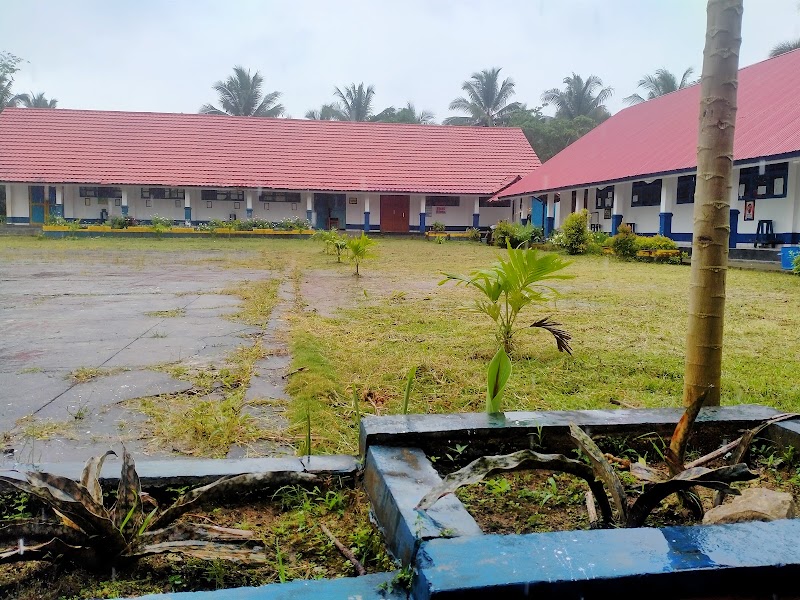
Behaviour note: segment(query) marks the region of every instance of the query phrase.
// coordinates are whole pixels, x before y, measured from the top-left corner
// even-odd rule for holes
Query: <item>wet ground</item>
[[[83,256],[71,261],[13,262],[0,265],[0,439],[4,452],[0,465],[83,459],[122,441],[134,452],[158,456],[171,455],[171,448],[154,448],[141,439],[137,425],[147,420],[145,415],[125,408],[122,403],[130,399],[187,391],[192,385],[153,368],[170,362],[193,366],[220,363],[236,348],[252,344],[257,335],[274,353],[258,365],[247,399],[284,398],[282,383],[289,359],[281,333],[289,294],[282,288],[282,300],[266,330],[225,319],[240,303],[238,296],[219,293],[241,281],[271,277],[270,272],[223,268],[212,264],[115,264],[112,268]],[[280,419],[278,411],[252,408],[262,417]],[[81,372],[99,375],[81,383],[71,375]],[[232,449],[233,455],[247,455],[246,449]],[[56,433],[41,435],[49,427]]]

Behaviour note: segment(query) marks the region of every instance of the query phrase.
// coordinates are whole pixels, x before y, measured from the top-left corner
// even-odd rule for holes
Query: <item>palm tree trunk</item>
[[[743,6],[743,0],[709,0],[707,8],[707,28],[701,84],[697,179],[695,199],[691,277],[683,404],[690,407],[707,390],[706,405],[719,405],[726,279],[730,228],[730,197],[737,95],[737,80]]]

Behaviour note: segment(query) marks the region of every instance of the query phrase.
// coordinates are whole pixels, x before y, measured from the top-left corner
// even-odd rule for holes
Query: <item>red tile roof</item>
[[[540,168],[501,193],[503,197],[570,188],[696,168],[700,86],[694,86],[624,109],[550,159]],[[773,156],[800,153],[800,49],[792,52],[740,69],[734,155],[736,161]]]
[[[541,164],[520,129],[364,123],[235,117],[204,115],[32,109],[5,109],[0,115],[0,181],[17,182],[116,184],[153,184],[171,186],[237,187],[306,190],[492,194],[513,176],[528,174]]]

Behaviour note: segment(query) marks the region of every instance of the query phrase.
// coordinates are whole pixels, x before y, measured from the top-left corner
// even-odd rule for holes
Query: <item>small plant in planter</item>
[[[164,510],[142,489],[133,458],[124,450],[119,484],[114,505],[106,506],[99,480],[104,460],[114,452],[88,459],[79,482],[60,476],[32,471],[23,473],[24,479],[0,476],[0,481],[44,502],[55,518],[28,519],[0,527],[0,563],[42,560],[55,562],[65,558],[87,569],[107,570],[148,555],[167,553],[176,553],[203,559],[223,559],[257,563],[266,562],[267,556],[263,547],[259,547],[251,531],[223,528],[207,524],[175,523],[181,516],[199,505],[201,501],[259,486],[317,482],[316,476],[310,474],[277,472],[246,474],[225,478],[185,493]]]
[[[446,231],[446,227],[444,223],[437,221],[436,221],[432,223],[431,227],[431,231],[438,233],[443,233]]]
[[[159,216],[158,214],[154,214],[151,218],[151,222],[153,230],[159,238],[163,233],[168,231],[172,228],[173,224],[173,220],[163,217]]]

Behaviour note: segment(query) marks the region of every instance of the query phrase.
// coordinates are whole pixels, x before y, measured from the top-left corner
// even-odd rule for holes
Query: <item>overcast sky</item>
[[[10,51],[26,60],[16,78],[15,91],[43,91],[65,108],[195,113],[204,102],[217,102],[211,84],[227,76],[236,63],[264,74],[266,91],[279,90],[288,115],[300,118],[310,109],[332,100],[333,87],[361,81],[375,86],[375,111],[413,101],[418,109],[433,110],[438,121],[452,114],[446,107],[460,93],[460,84],[476,70],[497,66],[516,81],[516,100],[539,106],[542,90],[561,86],[562,79],[573,71],[584,76],[595,73],[616,91],[608,106],[614,112],[625,106],[621,99],[634,92],[637,80],[661,66],[680,73],[690,65],[700,74],[705,26],[704,0],[377,0],[283,0],[279,1],[141,0],[0,0],[0,50]],[[800,0],[746,0],[741,66],[764,60],[775,43],[800,37]]]

